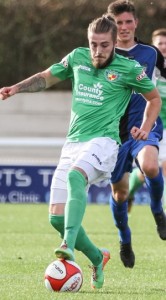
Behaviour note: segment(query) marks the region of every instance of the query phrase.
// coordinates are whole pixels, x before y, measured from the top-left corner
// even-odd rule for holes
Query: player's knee
[[[159,168],[158,165],[154,164],[154,163],[152,164],[144,163],[142,167],[142,170],[145,175],[150,178],[153,178],[157,176],[159,172]]]
[[[81,192],[84,192],[86,185],[86,180],[82,173],[80,172],[75,170],[71,170],[68,172],[67,181],[68,186],[70,186],[70,189],[74,194],[76,196],[79,198]]]
[[[72,169],[70,170],[69,171],[67,175],[67,179],[68,183],[72,184],[71,185],[75,184],[76,181],[78,181],[78,185],[80,180],[79,179],[83,176],[79,171]]]
[[[49,214],[52,215],[57,215],[61,216],[64,215],[65,205],[66,201],[65,200],[63,200],[67,198],[66,194],[66,190],[64,194],[64,196],[62,193],[62,197],[59,197],[63,199],[59,201],[59,203],[54,204],[50,204],[49,207]],[[57,191],[59,192],[58,189]],[[57,199],[59,199],[58,197]]]
[[[118,189],[120,190],[116,190],[113,192],[113,196],[114,200],[118,202],[118,203],[122,203],[123,202],[127,199],[128,195],[128,189]]]

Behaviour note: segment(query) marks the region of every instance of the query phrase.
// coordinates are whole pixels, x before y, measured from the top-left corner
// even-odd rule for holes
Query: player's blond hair
[[[88,31],[88,36],[90,32],[99,33],[104,33],[111,32],[112,34],[112,39],[114,43],[116,42],[117,38],[117,27],[114,21],[109,16],[105,15],[103,15],[103,16],[94,20],[89,24]]]

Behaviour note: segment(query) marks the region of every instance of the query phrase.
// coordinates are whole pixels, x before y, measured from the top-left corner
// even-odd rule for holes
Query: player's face
[[[166,58],[166,36],[156,36],[153,42],[153,43],[160,51],[165,58]]]
[[[98,33],[90,32],[88,35],[90,51],[91,51],[91,56],[93,65],[97,68],[103,68],[108,65],[111,61],[113,57],[114,53],[114,48],[115,46],[112,40],[112,34],[111,32],[103,33]]]
[[[127,12],[126,12],[119,14],[120,15],[114,17],[118,30],[118,38],[117,36],[118,46],[121,46],[119,47],[127,45],[127,47],[133,46],[135,42],[134,41],[135,31],[137,27],[138,21],[133,15],[134,14]]]

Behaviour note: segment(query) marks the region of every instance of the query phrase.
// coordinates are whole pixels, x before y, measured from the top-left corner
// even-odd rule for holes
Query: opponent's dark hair
[[[107,10],[107,11],[113,19],[116,15],[117,16],[122,13],[127,12],[132,13],[135,19],[136,17],[137,19],[136,10],[134,4],[132,1],[124,0],[118,0],[114,2],[109,4]]]
[[[117,27],[114,21],[110,16],[106,14],[99,18],[95,19],[89,24],[88,29],[88,35],[90,32],[99,33],[104,33],[111,32],[112,34],[112,39],[114,43],[116,42],[117,38]]]

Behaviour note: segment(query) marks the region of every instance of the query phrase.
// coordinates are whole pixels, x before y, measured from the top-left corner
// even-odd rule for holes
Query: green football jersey
[[[81,141],[87,141],[96,137],[109,137],[121,143],[119,136],[119,127],[120,119],[124,113],[129,102],[132,92],[143,93],[152,91],[155,87],[154,85],[146,75],[143,69],[138,62],[129,59],[117,54],[115,54],[111,63],[103,69],[97,69],[92,65],[90,52],[90,48],[77,48],[69,54],[59,63],[52,65],[50,69],[52,75],[62,80],[71,79],[72,83],[72,103],[70,124],[67,139],[74,142]]]

